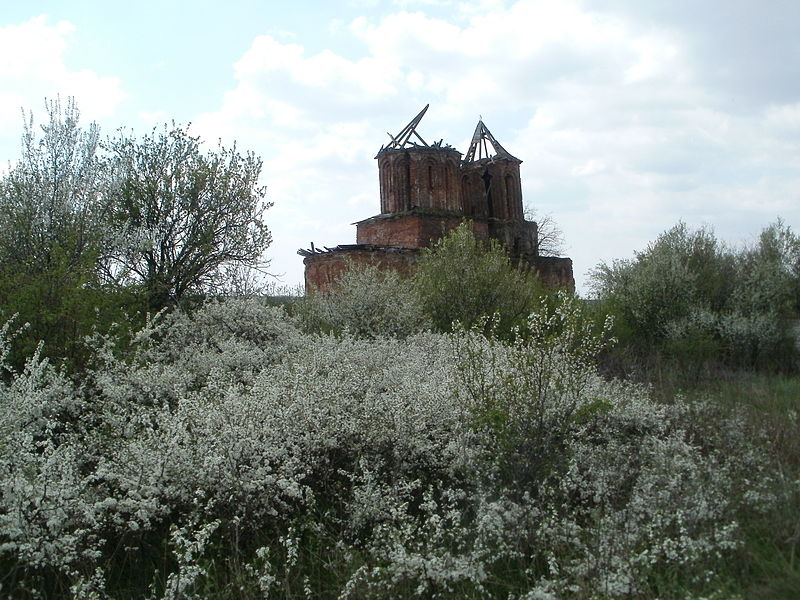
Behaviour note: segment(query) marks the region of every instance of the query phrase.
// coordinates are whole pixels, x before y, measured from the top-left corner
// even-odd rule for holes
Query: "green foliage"
[[[722,362],[736,367],[791,369],[797,367],[795,342],[790,322],[798,317],[798,293],[800,289],[800,241],[790,229],[779,221],[763,231],[757,247],[734,250],[721,245],[709,229],[692,231],[682,222],[663,234],[643,252],[637,253],[635,259],[599,265],[593,273],[594,288],[604,307],[617,317],[617,335],[631,355],[659,360],[664,357],[674,360],[697,376],[711,365]]]
[[[598,328],[580,300],[561,291],[538,312],[529,315],[524,325],[516,329],[513,341],[505,342],[495,334],[497,319],[476,325],[471,333],[460,334],[454,347],[460,369],[461,382],[470,399],[474,427],[490,440],[490,456],[501,463],[501,476],[504,484],[527,482],[534,487],[565,461],[564,442],[568,432],[576,426],[592,421],[612,407],[606,399],[595,397],[587,390],[595,380],[595,361],[600,352],[615,341],[610,337],[611,319]]]
[[[438,242],[434,247],[426,251],[414,275],[414,282],[422,302],[423,308],[438,331],[449,331],[456,322],[470,329],[484,317],[499,314],[499,320],[495,325],[496,331],[508,336],[514,326],[523,322],[528,315],[537,309],[544,294],[541,284],[534,275],[514,265],[502,247],[494,239],[485,247],[474,236],[468,223],[464,223]]]
[[[546,293],[538,279],[531,273],[513,264],[503,248],[494,239],[486,246],[476,240],[468,224],[462,224],[430,249],[426,249],[420,263],[410,278],[404,278],[391,270],[382,271],[375,267],[353,267],[344,272],[335,288],[324,293],[313,294],[306,298],[301,309],[306,327],[311,330],[340,333],[345,330],[359,337],[372,337],[386,335],[404,337],[431,327],[441,332],[450,331],[455,323],[469,329],[479,324],[506,338],[513,337],[512,328],[523,324],[531,313],[541,309],[546,299]]]
[[[754,514],[741,524],[746,551],[728,568],[735,574],[741,588],[747,590],[743,597],[755,599],[764,598],[787,600],[795,598],[800,585],[800,483],[800,423],[797,400],[800,396],[800,378],[760,373],[721,371],[712,379],[707,379],[680,399],[682,403],[709,402],[716,412],[711,420],[717,432],[708,441],[720,446],[720,435],[731,421],[738,422],[747,436],[756,441],[770,458],[766,470],[772,480],[772,492],[777,499],[774,510]],[[667,389],[657,392],[670,402],[674,391]],[[709,429],[698,423],[698,435],[709,436]],[[740,452],[735,443],[729,444],[727,452]]]
[[[17,352],[13,360],[18,368],[39,344],[40,340],[47,340],[43,353],[53,359],[65,360],[70,367],[80,367],[87,355],[81,343],[83,337],[121,317],[123,309],[136,309],[135,302],[122,290],[109,290],[103,287],[96,268],[107,248],[109,234],[103,195],[105,172],[97,154],[99,133],[94,123],[84,130],[79,125],[79,112],[72,100],[63,105],[57,100],[46,104],[49,119],[41,128],[41,138],[36,135],[31,115],[25,126],[21,159],[0,181],[0,312],[7,317],[17,313],[19,323],[30,323],[26,333],[17,340]]]
[[[744,250],[739,257],[740,269],[740,283],[734,295],[734,303],[741,312],[774,313],[779,316],[796,318],[800,316],[800,238],[779,219],[761,232],[757,245]]]
[[[91,272],[95,260],[101,251],[105,234],[102,203],[100,195],[103,182],[102,167],[97,155],[100,130],[92,123],[86,132],[79,127],[80,112],[71,100],[64,106],[57,100],[46,103],[49,121],[41,127],[42,137],[37,139],[32,114],[26,123],[22,143],[22,158],[3,179],[0,185],[0,223],[2,234],[0,238],[0,259],[4,268],[26,275],[36,275],[62,265],[76,271],[79,277],[87,271]]]
[[[109,195],[116,243],[105,266],[105,275],[117,284],[141,286],[148,299],[149,309],[154,310],[182,301],[192,294],[223,290],[229,270],[241,267],[263,268],[262,254],[271,241],[271,235],[261,219],[263,211],[271,205],[262,202],[266,189],[257,185],[262,162],[252,154],[241,155],[235,148],[204,152],[199,139],[190,135],[187,129],[174,126],[159,132],[155,131],[140,140],[122,135],[108,144],[114,173]]]
[[[735,597],[738,568],[745,560],[740,523],[773,512],[776,500],[760,439],[733,414],[721,414],[705,402],[657,404],[644,386],[605,381],[596,374],[593,358],[608,341],[586,316],[583,302],[561,295],[509,342],[472,331],[368,339],[303,333],[283,311],[252,299],[208,302],[191,314],[180,310],[158,315],[130,340],[98,336],[92,372],[77,386],[36,356],[0,386],[0,560],[4,595],[13,598],[47,597],[244,598],[283,597],[348,598],[645,598]],[[10,328],[0,330],[0,357],[4,357]]]
[[[81,129],[78,110],[72,99],[63,105],[58,100],[47,103],[48,118],[37,137],[32,116],[25,123],[21,158],[0,181],[0,318],[15,315],[29,327],[17,339],[11,360],[18,369],[44,339],[43,355],[62,363],[73,373],[85,367],[91,354],[84,344],[85,337],[114,328],[139,327],[145,313],[181,302],[200,301],[205,293],[251,292],[259,287],[251,272],[264,266],[261,255],[272,239],[262,220],[264,188],[257,185],[262,162],[252,155],[221,147],[209,153],[202,150],[199,139],[177,127],[137,139],[122,134],[101,148],[97,125]]]
[[[429,321],[423,312],[420,299],[415,288],[394,270],[381,270],[373,266],[359,267],[351,265],[338,280],[335,288],[326,292],[311,294],[303,300],[299,312],[308,330],[339,333],[346,332],[357,337],[370,338],[385,336],[404,337],[429,328]]]
[[[600,264],[593,273],[594,288],[600,298],[612,302],[619,315],[643,343],[658,343],[668,337],[670,325],[677,320],[687,318],[695,307],[710,308],[724,304],[724,282],[729,279],[726,267],[727,258],[710,231],[703,229],[692,232],[682,222],[663,234],[643,252],[637,253],[635,259],[615,261],[612,265]]]

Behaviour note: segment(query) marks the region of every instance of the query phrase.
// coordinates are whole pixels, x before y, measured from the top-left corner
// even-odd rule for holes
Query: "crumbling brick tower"
[[[501,146],[481,120],[476,127],[469,149],[461,165],[462,177],[461,193],[464,214],[469,218],[487,220],[488,236],[498,240],[515,256],[538,255],[537,244],[537,226],[535,222],[525,220],[524,215],[520,170],[521,160],[513,156]],[[488,150],[490,145],[494,153]]]
[[[429,146],[415,129],[427,110],[427,106],[377,154],[380,186],[380,214],[357,223],[357,243],[319,250],[312,245],[311,249],[297,251],[304,256],[306,291],[324,290],[332,286],[344,270],[353,264],[366,264],[408,272],[419,259],[422,249],[430,246],[465,220],[471,223],[476,238],[483,241],[493,238],[505,246],[511,255],[528,262],[548,286],[574,289],[571,260],[567,258],[543,257],[538,255],[536,223],[524,219],[520,166],[521,162],[502,147],[481,120],[476,127],[469,149],[462,161],[460,152],[441,141]]]

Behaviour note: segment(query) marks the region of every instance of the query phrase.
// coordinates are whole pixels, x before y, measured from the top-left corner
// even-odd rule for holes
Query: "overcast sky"
[[[752,242],[762,228],[780,217],[797,232],[800,225],[800,0],[629,0],[543,1],[355,0],[340,2],[219,0],[111,2],[105,0],[5,1],[0,14],[0,165],[20,157],[21,107],[44,119],[44,97],[75,96],[84,122],[97,121],[106,135],[123,126],[140,135],[165,122],[192,123],[192,131],[207,140],[254,151],[264,159],[263,182],[274,205],[264,216],[275,238],[268,252],[273,270],[287,286],[302,282],[301,247],[355,243],[354,222],[380,212],[375,152],[428,102],[432,105],[418,129],[429,143],[442,139],[465,153],[479,115],[505,148],[520,159],[525,204],[540,214],[550,214],[563,231],[580,291],[586,292],[586,273],[599,262],[630,257],[681,219],[693,227],[711,225],[719,237],[732,243]]]

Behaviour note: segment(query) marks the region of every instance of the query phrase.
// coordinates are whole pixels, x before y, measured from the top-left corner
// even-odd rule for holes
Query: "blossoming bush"
[[[309,295],[301,301],[299,313],[307,330],[340,333],[345,331],[356,337],[372,338],[381,336],[404,337],[431,327],[430,321],[423,311],[421,299],[415,287],[393,270],[381,270],[374,266],[361,266],[353,264],[341,275],[333,289]]]
[[[593,287],[604,308],[617,316],[618,335],[630,353],[627,362],[642,364],[649,358],[660,368],[664,358],[674,361],[681,371],[694,371],[708,366],[725,365],[729,367],[795,373],[800,364],[794,325],[800,313],[800,238],[787,226],[779,220],[763,230],[756,245],[732,249],[719,241],[708,228],[692,230],[682,222],[662,234],[634,259],[598,265],[591,277]]]
[[[422,304],[422,308],[437,331],[449,332],[454,321],[471,328],[488,315],[496,315],[493,324],[496,333],[508,334],[513,327],[522,323],[530,312],[538,310],[545,295],[541,280],[523,262],[513,260],[495,239],[486,244],[477,239],[468,223],[462,223],[430,248],[423,250],[421,260],[414,273],[413,283]]]
[[[78,386],[34,356],[24,371],[10,374],[0,390],[0,565],[2,594],[14,598],[202,598],[323,597],[678,598],[725,589],[717,568],[741,549],[738,521],[752,511],[767,511],[773,501],[763,459],[738,422],[710,423],[711,408],[700,405],[658,406],[641,387],[600,379],[592,358],[604,345],[604,331],[593,331],[574,300],[562,296],[549,312],[532,316],[511,343],[470,331],[363,339],[304,334],[283,311],[251,301],[212,302],[193,314],[160,315],[135,337],[129,349],[113,338],[95,339],[95,370]]]

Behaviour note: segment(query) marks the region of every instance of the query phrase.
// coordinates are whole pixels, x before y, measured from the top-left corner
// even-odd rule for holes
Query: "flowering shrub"
[[[506,334],[531,312],[539,309],[544,291],[541,283],[534,273],[513,261],[496,239],[485,245],[475,237],[469,223],[462,223],[430,248],[424,250],[421,261],[414,273],[413,282],[421,299],[423,310],[430,318],[435,329],[445,332],[450,330],[454,321],[471,328],[488,315],[497,315],[494,325],[496,332]]]
[[[111,338],[95,339],[95,370],[79,387],[36,358],[0,388],[0,563],[9,574],[0,579],[6,597],[259,598],[263,597],[358,598],[414,597],[617,598],[682,597],[718,589],[717,566],[740,549],[738,519],[754,510],[767,510],[773,501],[760,453],[737,422],[708,423],[709,409],[699,405],[666,407],[650,401],[646,388],[600,379],[591,360],[606,342],[602,331],[595,333],[575,302],[563,296],[548,313],[532,316],[512,343],[468,331],[370,339],[303,334],[282,311],[250,301],[213,302],[193,314],[160,315],[141,332],[125,354]]]
[[[758,244],[749,248],[732,249],[718,242],[711,230],[704,228],[692,231],[682,222],[662,234],[633,260],[614,261],[611,265],[600,263],[591,276],[596,294],[618,318],[619,337],[641,359],[651,354],[658,361],[662,355],[676,360],[682,369],[693,370],[707,363],[722,363],[736,367],[796,370],[799,364],[795,337],[789,324],[800,316],[800,240],[794,232],[779,220],[762,231]]]
[[[351,265],[338,280],[336,287],[323,293],[316,293],[305,298],[300,312],[307,329],[328,331],[339,333],[345,331],[357,337],[373,338],[379,336],[392,336],[405,337],[419,331],[429,328],[430,324],[422,309],[421,301],[415,289],[394,270],[381,270],[376,267]]]

